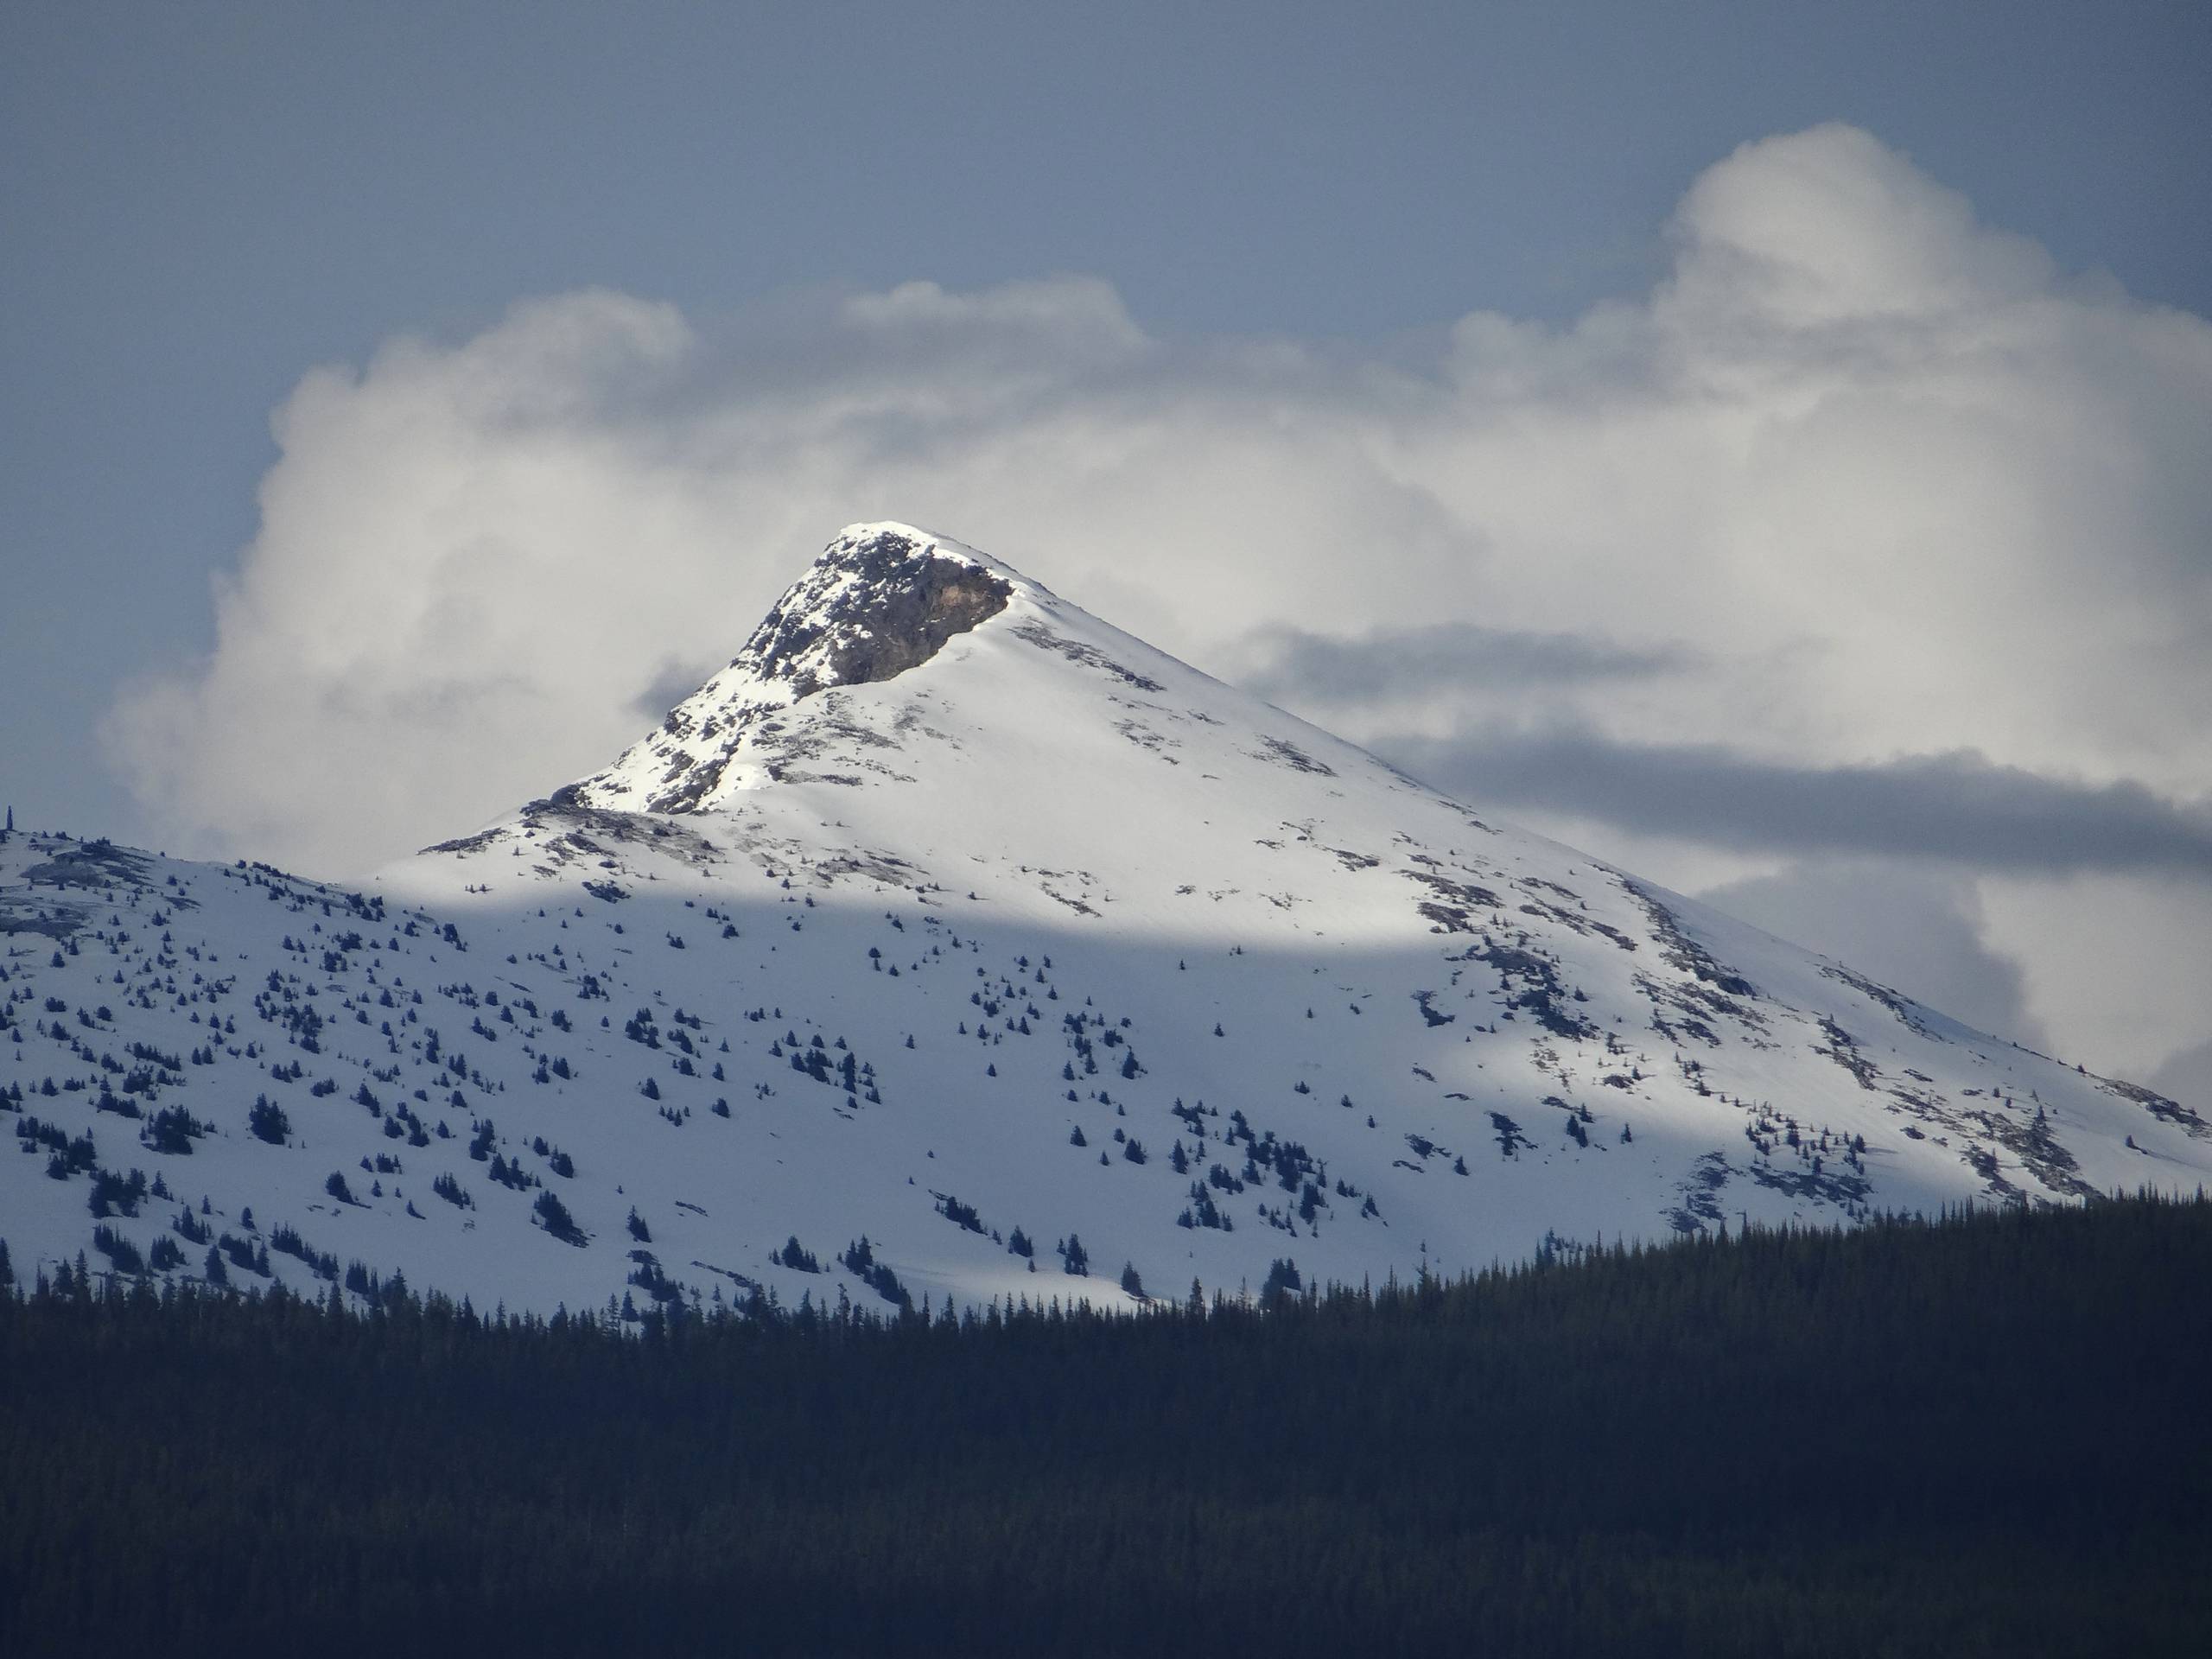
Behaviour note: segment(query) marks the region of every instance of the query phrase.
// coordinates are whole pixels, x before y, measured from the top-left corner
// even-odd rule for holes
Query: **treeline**
[[[369,1308],[67,1274],[0,1302],[0,1651],[702,1653],[1808,1655],[2211,1652],[2212,1205],[2139,1198],[1593,1253],[1454,1282],[1272,1294],[1270,1309],[1183,1300],[1134,1319],[1055,1308],[874,1321],[848,1310],[747,1319],[655,1311],[627,1333],[599,1319],[503,1319],[385,1287]]]

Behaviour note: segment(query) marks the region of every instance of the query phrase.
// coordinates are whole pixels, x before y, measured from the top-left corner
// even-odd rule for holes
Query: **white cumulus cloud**
[[[726,660],[783,584],[846,521],[893,517],[931,524],[1005,556],[1089,607],[1206,666],[1243,676],[1355,739],[1467,759],[1466,792],[1482,798],[1481,756],[1641,755],[1650,776],[1740,782],[1766,804],[1700,851],[1678,786],[1660,823],[1640,825],[1635,795],[1589,782],[1554,820],[1605,852],[1667,846],[1716,883],[1791,870],[1793,802],[1912,801],[1902,906],[1942,860],[1949,958],[2002,987],[1988,1001],[2106,1064],[2148,1067],[2204,1040],[2202,1019],[2068,1015],[2198,974],[2202,954],[2152,930],[2129,963],[2072,966],[2065,942],[2113,881],[2010,866],[1980,901],[1973,839],[2002,782],[2008,844],[2044,844],[2016,820],[2044,801],[2093,855],[2101,802],[2177,849],[2154,879],[2195,891],[2212,741],[2212,325],[2068,272],[1864,131],[1830,125],[1746,144],[1687,184],[1663,280],[1559,327],[1475,311],[1421,364],[1290,340],[1159,340],[1096,277],[1071,276],[956,293],[920,280],[878,294],[788,300],[719,320],[602,290],[529,301],[471,339],[393,340],[363,367],[315,370],[279,410],[258,533],[219,585],[213,655],[125,690],[107,728],[112,760],[176,844],[344,873],[455,833],[601,764],[639,732],[642,710]],[[1839,838],[1879,881],[1882,806]],[[1974,950],[2035,963],[2021,993]],[[1951,775],[1980,801],[1947,818],[1940,788]],[[1514,788],[1542,822],[1541,772]]]

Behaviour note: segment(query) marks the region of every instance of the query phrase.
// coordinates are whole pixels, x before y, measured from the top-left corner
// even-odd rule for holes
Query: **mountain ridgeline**
[[[2193,1107],[1974,1032],[1859,974],[1429,790],[1366,754],[1092,618],[1002,563],[906,525],[847,530],[777,605],[736,658],[608,767],[347,887],[34,832],[0,840],[0,1119],[21,1152],[0,1159],[0,1230],[25,1274],[75,1260],[120,1274],[372,1300],[395,1281],[507,1309],[636,1325],[656,1308],[1011,1306],[1048,1298],[1128,1309],[1188,1288],[1256,1293],[1281,1262],[1313,1282],[1359,1285],[1753,1224],[1842,1224],[1973,1202],[2028,1207],[2137,1187],[2187,1192],[2212,1167],[2212,1128]]]

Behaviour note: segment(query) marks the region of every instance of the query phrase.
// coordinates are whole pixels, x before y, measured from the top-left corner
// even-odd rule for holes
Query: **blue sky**
[[[350,531],[407,491],[404,479],[336,519],[315,478],[383,476],[359,432],[370,404],[422,421],[463,375],[543,370],[554,324],[509,327],[516,302],[600,289],[681,320],[674,366],[583,376],[600,429],[641,447],[709,443],[695,411],[817,409],[827,388],[912,372],[959,388],[960,430],[1180,428],[1230,483],[1186,499],[1150,480],[1093,491],[1094,457],[1065,444],[1040,452],[1066,487],[1014,507],[950,428],[868,451],[875,478],[967,480],[909,488],[972,541],[995,530],[1094,609],[1274,688],[1297,662],[1439,661],[1435,683],[1352,699],[1316,682],[1304,710],[1484,795],[1678,884],[1731,892],[1753,918],[1882,957],[1870,914],[1896,912],[1885,970],[1935,1001],[2146,1071],[2193,1051],[2212,1086],[2212,1033],[2179,1013],[2212,968],[2178,941],[2106,1001],[2053,962],[2199,920],[2206,754],[2187,737],[2190,651],[2207,632],[2195,332],[2212,309],[2210,7],[2174,3],[1065,8],[16,4],[0,16],[0,695],[10,710],[0,785],[25,820],[339,867],[404,845],[417,819],[397,813],[373,849],[267,803],[225,812],[283,766],[251,710],[206,693],[238,660],[263,702],[334,671],[271,616],[302,582],[406,582],[421,518],[383,518],[381,552]],[[1860,527],[1948,597],[1925,651],[2040,640],[2041,675],[2101,708],[2122,671],[2173,685],[2054,743],[2019,715],[2040,694],[1997,664],[1919,731],[1859,691],[1891,672],[1872,611],[1832,641],[1799,610],[1754,616],[1790,670],[1680,622],[1592,615],[1531,579],[1512,514],[1425,507],[1385,486],[1420,469],[1424,500],[1506,462],[1421,406],[1455,375],[1537,385],[1548,416],[1580,401],[1612,413],[1559,429],[1530,470],[1611,442],[1637,376],[1601,370],[1615,305],[1650,366],[1743,321],[1682,330],[1665,299],[1677,289],[1744,302],[1684,252],[1765,255],[1793,212],[1878,237],[1923,207],[1933,226],[1886,273],[1971,249],[1985,315],[2007,318],[2023,397],[2053,432],[2122,434],[2125,450],[2067,499],[2149,480],[2134,505],[2082,515],[2015,569],[1945,558],[1930,529],[2052,475],[2038,441],[1985,426],[1910,489],[1916,516]],[[1789,461],[1789,503],[1725,535],[1770,534],[1801,588],[1834,567],[1810,519],[1842,515],[1950,432],[1888,456],[1840,399],[1834,474]],[[922,515],[902,501],[763,495],[733,495],[726,633],[845,518]],[[449,723],[386,716],[382,736],[452,756],[410,785],[421,810],[480,817],[475,741],[516,747],[465,689],[441,694]],[[1328,537],[1418,550],[1373,570],[1429,603],[1348,601],[1320,555],[1286,573],[1246,557],[1236,530],[1278,512]],[[638,628],[594,705],[539,710],[595,743],[713,650]],[[1535,714],[1468,700],[1462,646],[1498,661],[1664,660],[1664,672],[1567,685]],[[1666,480],[1682,456],[1610,476],[1624,557],[1648,505],[1688,588],[1719,582]],[[1790,195],[1798,151],[1714,174],[1739,149],[1827,124],[1867,136],[1814,147],[1828,194]],[[198,800],[143,755],[148,700],[200,710],[161,739],[219,787]],[[1175,550],[1170,563],[1096,549],[1063,527],[1075,502]],[[1367,478],[1289,510],[1278,478],[1388,450]],[[2050,617],[2114,613],[2107,656],[2071,655]],[[1264,404],[1311,446],[1287,462],[1238,423]],[[1250,606],[1249,630],[1198,626],[1171,599]],[[605,309],[557,315],[629,343],[659,323]],[[213,575],[244,599],[218,664]],[[1726,716],[1730,696],[1790,711],[1748,733]],[[2065,555],[2109,537],[2128,582]],[[522,514],[479,531],[530,550],[546,540]],[[1050,406],[1020,404],[995,375],[1015,360]],[[432,371],[391,365],[391,341],[423,340]],[[865,308],[919,282],[944,301]],[[625,474],[572,517],[629,499]],[[1954,194],[1990,238],[1948,225]],[[1501,582],[1528,603],[1497,627]],[[670,550],[642,584],[691,567]]]

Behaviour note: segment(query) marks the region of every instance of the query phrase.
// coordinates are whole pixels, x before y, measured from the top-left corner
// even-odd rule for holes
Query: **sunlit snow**
[[[1434,793],[1363,753],[1119,632],[976,550],[900,524],[846,531],[739,657],[607,771],[342,891],[262,868],[185,863],[41,833],[0,844],[0,1082],[21,1154],[0,1154],[0,1230],[22,1274],[95,1248],[96,1226],[146,1262],[166,1238],[192,1277],[215,1249],[232,1282],[316,1289],[334,1263],[512,1309],[601,1308],[621,1297],[886,1302],[842,1258],[860,1240],[912,1298],[1124,1300],[1125,1264],[1153,1295],[1258,1286],[1277,1257],[1323,1281],[1452,1271],[1595,1242],[1795,1219],[1821,1224],[1955,1202],[2062,1202],[2120,1187],[2194,1188],[2212,1167],[2212,1130],[2183,1106],[1969,1030],[1850,971]],[[275,1145],[248,1126],[264,1096],[289,1126]],[[538,1206],[550,1192],[583,1243],[564,1242]],[[786,1264],[793,1238],[820,1270]]]

